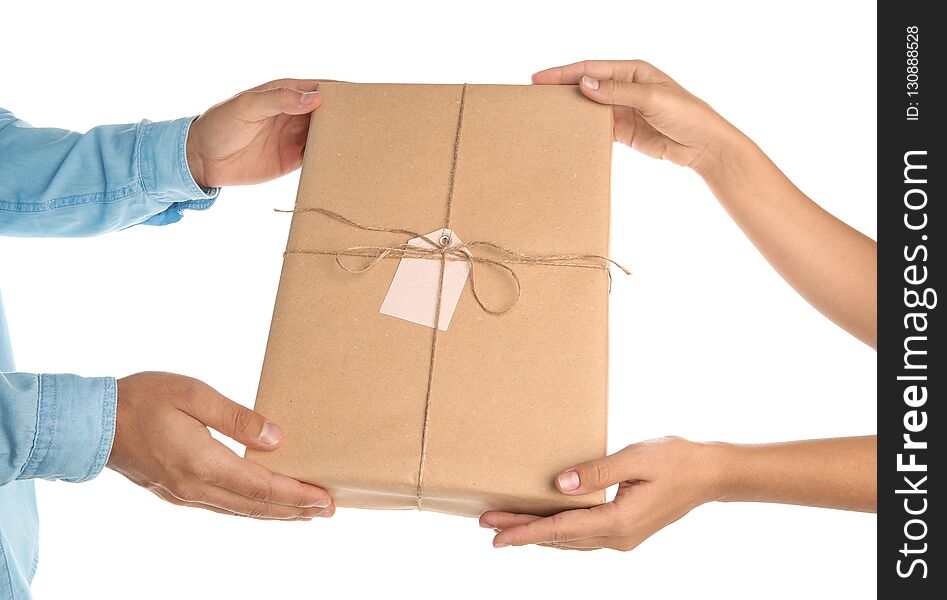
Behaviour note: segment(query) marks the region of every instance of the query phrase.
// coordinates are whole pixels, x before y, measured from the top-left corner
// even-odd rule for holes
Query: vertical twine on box
[[[447,254],[441,254],[435,313],[435,319],[432,336],[424,414],[417,482],[416,502],[417,508],[421,509],[423,494],[423,481],[427,452],[427,440],[434,378],[437,343],[439,337],[444,276],[446,268]],[[448,186],[448,190],[444,229],[450,228],[455,185],[467,89],[466,82],[462,87],[459,106]],[[443,237],[437,240],[443,246],[449,245],[451,240],[444,241]]]

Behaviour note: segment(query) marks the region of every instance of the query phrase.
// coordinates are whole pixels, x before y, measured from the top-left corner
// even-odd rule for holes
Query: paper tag
[[[437,303],[437,288],[440,277],[441,261],[419,258],[403,258],[400,262],[389,289],[380,310],[384,314],[433,328],[435,324],[435,314]],[[457,260],[447,260],[444,269],[440,311],[439,329],[443,332],[447,330],[469,274],[470,265],[467,261]],[[450,238],[449,247],[461,245],[461,241],[450,229],[444,228],[433,232],[425,236],[433,240],[439,240],[446,236]],[[415,238],[408,241],[408,245],[429,248],[435,247],[423,238]]]

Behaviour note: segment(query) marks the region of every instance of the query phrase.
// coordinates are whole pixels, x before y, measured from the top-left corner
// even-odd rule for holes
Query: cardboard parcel
[[[473,516],[495,509],[545,515],[604,502],[604,492],[569,498],[555,489],[554,478],[561,469],[605,454],[607,421],[609,196],[612,119],[610,108],[589,101],[573,86],[429,85],[323,83],[324,103],[313,116],[255,408],[284,429],[284,444],[274,452],[248,452],[248,457],[278,472],[325,487],[339,506],[387,509],[417,508]]]

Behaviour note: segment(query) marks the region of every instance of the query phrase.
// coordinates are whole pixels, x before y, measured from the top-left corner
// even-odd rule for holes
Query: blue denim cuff
[[[54,479],[72,482],[82,482],[94,478],[105,466],[111,449],[115,431],[117,388],[115,379],[110,377],[88,378],[63,374],[51,375],[38,375],[38,405],[35,442],[19,479],[35,478]]]
[[[153,122],[145,120],[140,123],[139,170],[143,189],[146,195],[170,205],[168,209],[143,222],[148,225],[163,225],[179,221],[184,210],[205,210],[213,204],[219,193],[219,188],[203,188],[196,183],[189,169],[186,152],[186,142],[190,127],[196,117],[187,117],[171,121]]]

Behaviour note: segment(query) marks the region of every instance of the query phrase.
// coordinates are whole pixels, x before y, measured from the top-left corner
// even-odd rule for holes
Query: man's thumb
[[[204,424],[250,448],[261,450],[273,450],[282,442],[283,433],[281,428],[260,414],[225,397],[206,385],[206,392],[192,404],[189,414]]]

